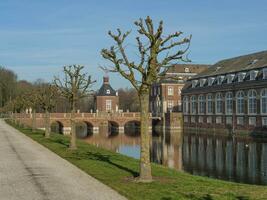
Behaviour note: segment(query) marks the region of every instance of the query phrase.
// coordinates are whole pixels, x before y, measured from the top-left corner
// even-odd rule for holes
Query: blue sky
[[[112,41],[107,35],[107,30],[115,30],[118,26],[123,30],[133,29],[131,34],[136,34],[133,23],[137,19],[148,15],[157,22],[161,19],[164,21],[165,35],[177,31],[183,31],[185,35],[193,34],[189,58],[195,63],[211,64],[222,59],[264,50],[267,50],[267,2],[263,0],[204,0],[200,1],[194,0],[145,0],[137,0],[133,1],[127,0],[74,0],[0,0],[0,65],[4,66],[15,71],[20,79],[25,79],[31,81],[41,78],[47,81],[51,81],[54,75],[59,75],[62,70],[62,66],[75,63],[85,65],[87,71],[98,81],[95,85],[96,89],[101,84],[104,73],[97,67],[106,63],[99,54],[101,49],[110,46]],[[127,81],[114,74],[110,74],[111,83],[115,88],[131,86]],[[127,43],[134,46],[135,41],[130,39]]]

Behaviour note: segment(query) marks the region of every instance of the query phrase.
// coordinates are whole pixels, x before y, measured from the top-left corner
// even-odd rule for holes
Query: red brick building
[[[118,94],[111,86],[109,82],[109,77],[103,77],[103,83],[101,87],[98,91],[96,95],[96,109],[100,112],[116,112],[118,111],[118,107],[119,99]]]
[[[158,113],[175,112],[181,112],[182,108],[181,107],[182,102],[181,99],[181,91],[187,79],[191,78],[201,72],[207,69],[209,65],[187,64],[178,64],[173,66],[167,71],[166,75],[166,79],[160,82],[153,84],[150,95],[150,111],[154,114]]]
[[[267,51],[263,51],[247,55],[220,61],[202,73],[188,80],[182,92],[183,102],[184,128],[196,128],[199,130],[215,130],[218,132],[227,130],[229,132],[244,133],[267,133]]]

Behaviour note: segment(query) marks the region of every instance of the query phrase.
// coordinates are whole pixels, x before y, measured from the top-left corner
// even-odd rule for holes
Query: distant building
[[[167,71],[166,75],[166,79],[160,82],[154,83],[152,86],[150,96],[150,111],[154,114],[164,113],[169,112],[181,112],[181,91],[187,79],[191,78],[201,72],[207,69],[209,65],[187,64],[178,64],[173,66]]]
[[[207,129],[212,128],[218,130],[227,130],[233,132],[238,131],[261,132],[266,131],[267,123],[267,51],[265,51],[224,60],[221,61],[212,66],[207,70],[192,78],[188,81],[182,91],[183,105],[184,126],[193,128],[194,127]]]
[[[118,111],[118,107],[119,99],[118,94],[111,86],[109,82],[109,77],[103,77],[103,84],[96,94],[96,109],[100,112],[113,112]]]

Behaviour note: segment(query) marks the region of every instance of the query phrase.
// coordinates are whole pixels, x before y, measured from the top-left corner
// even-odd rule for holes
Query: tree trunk
[[[149,131],[149,126],[150,122],[149,115],[149,91],[144,92],[146,93],[141,93],[139,97],[140,101],[141,111],[140,110],[141,118],[141,143],[140,162],[140,174],[139,181],[144,182],[151,182],[152,180],[151,168],[150,157],[150,141],[151,137]]]
[[[36,111],[37,110],[33,109],[32,114],[32,132],[36,131]]]
[[[48,110],[46,108],[45,113],[45,138],[49,138],[50,136],[50,114]]]
[[[76,142],[76,133],[75,118],[75,105],[73,102],[71,113],[71,137],[70,147],[68,148],[73,149],[77,149]]]

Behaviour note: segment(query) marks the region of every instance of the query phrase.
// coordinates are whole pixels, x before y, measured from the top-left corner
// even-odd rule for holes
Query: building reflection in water
[[[151,159],[152,161],[169,167],[188,172],[192,174],[205,176],[232,181],[255,184],[262,184],[267,185],[267,140],[259,139],[254,139],[247,137],[240,138],[217,135],[207,136],[209,135],[175,132],[173,133],[165,132],[165,134],[155,134],[158,136],[153,136],[151,140]],[[105,136],[105,134],[101,134],[91,136],[85,139],[89,143],[120,153],[136,158],[139,158],[140,154],[140,140],[139,135],[130,134],[118,134],[111,137]]]

